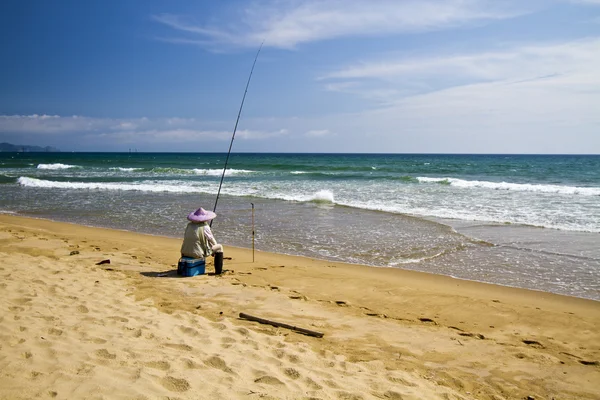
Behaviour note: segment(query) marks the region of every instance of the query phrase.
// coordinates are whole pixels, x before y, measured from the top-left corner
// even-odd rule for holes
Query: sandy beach
[[[175,272],[181,240],[0,214],[0,399],[54,398],[59,399],[589,399],[600,399],[600,302],[454,279],[447,277],[389,268],[375,268],[262,252],[248,250],[226,246],[225,274],[213,276],[210,260],[205,275],[181,279]],[[240,312],[323,333],[323,338],[307,336],[291,330],[239,319]]]

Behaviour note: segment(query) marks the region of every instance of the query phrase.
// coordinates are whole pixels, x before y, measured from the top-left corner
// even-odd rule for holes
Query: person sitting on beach
[[[222,245],[217,243],[214,237],[208,222],[218,216],[214,212],[204,210],[202,207],[191,213],[186,217],[190,221],[186,227],[184,238],[181,248],[181,256],[199,259],[204,259],[214,253],[223,251]]]

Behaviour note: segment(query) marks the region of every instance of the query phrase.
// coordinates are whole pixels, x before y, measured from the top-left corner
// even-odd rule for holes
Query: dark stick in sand
[[[261,323],[271,325],[276,327],[280,327],[288,329],[302,333],[306,335],[315,337],[319,338],[323,337],[324,333],[309,330],[282,323],[277,322],[252,316],[244,313],[240,313],[239,316],[240,318]]]

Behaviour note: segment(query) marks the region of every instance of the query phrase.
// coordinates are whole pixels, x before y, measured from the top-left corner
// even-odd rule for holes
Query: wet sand
[[[133,399],[481,399],[600,399],[600,302],[454,279],[447,277],[388,268],[374,268],[256,251],[253,263],[251,250],[226,247],[225,274],[215,277],[209,259],[206,275],[180,279],[174,271],[181,240],[0,214],[0,399],[56,398],[61,399],[90,398]],[[324,333],[321,339],[289,330],[239,319],[240,312]]]

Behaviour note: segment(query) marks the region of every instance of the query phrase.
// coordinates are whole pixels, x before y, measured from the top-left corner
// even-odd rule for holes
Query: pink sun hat
[[[208,221],[214,219],[217,215],[217,214],[211,211],[207,211],[201,207],[200,208],[193,212],[188,215],[187,218],[189,221],[196,222],[203,222]]]

